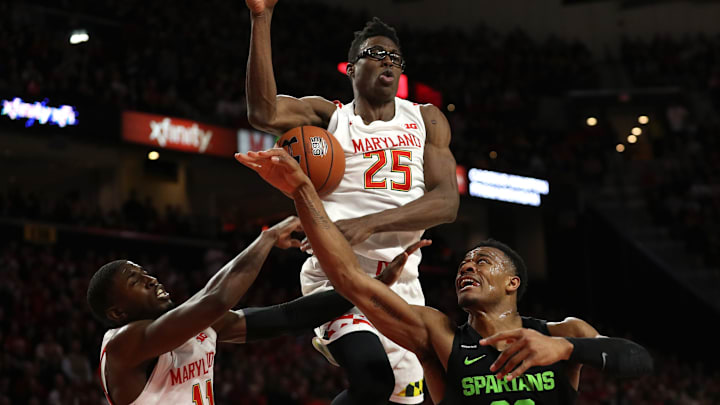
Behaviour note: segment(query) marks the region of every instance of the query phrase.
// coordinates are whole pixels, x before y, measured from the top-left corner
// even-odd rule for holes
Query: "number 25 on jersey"
[[[380,151],[365,152],[362,156],[366,159],[374,159],[373,164],[364,172],[364,185],[365,189],[388,189],[388,183],[387,178],[379,176],[378,172],[388,164],[388,155],[390,155],[391,171],[397,173],[403,174],[403,180],[399,182],[390,180],[389,189],[397,191],[410,191],[412,184],[411,168],[407,163],[412,161],[412,151],[406,150],[378,150]]]

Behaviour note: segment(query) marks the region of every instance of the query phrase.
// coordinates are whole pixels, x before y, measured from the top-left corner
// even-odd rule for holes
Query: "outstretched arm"
[[[280,247],[299,246],[301,241],[289,238],[292,232],[300,229],[300,221],[295,217],[290,217],[262,233],[250,246],[229,262],[210,279],[206,286],[185,302],[156,319],[140,321],[132,323],[114,338],[108,346],[108,353],[116,364],[126,367],[136,366],[146,360],[172,350],[210,326],[232,308],[246,292],[253,282],[272,247],[277,243]]]
[[[652,372],[654,363],[648,352],[641,346],[627,339],[606,337],[601,335],[588,323],[577,318],[568,318],[561,322],[547,324],[552,336],[547,336],[531,329],[517,329],[496,334],[480,341],[480,345],[493,345],[504,341],[510,343],[489,369],[497,373],[498,377],[512,379],[522,374],[530,367],[547,365],[566,360],[577,365],[587,364],[619,377],[627,378],[640,376]],[[578,373],[572,381],[577,386]]]
[[[246,0],[247,5],[251,13],[251,35],[246,78],[246,88],[248,115],[249,121],[253,127],[271,133],[279,135],[297,126],[308,125],[327,127],[329,120],[335,109],[335,105],[331,102],[320,97],[307,97],[300,99],[288,96],[278,96],[277,92],[272,63],[271,40],[270,29],[273,10],[277,0]]]
[[[218,331],[219,341],[234,343],[242,343],[272,338],[288,334],[296,334],[318,326],[335,318],[349,311],[354,305],[335,290],[330,290],[294,299],[296,300],[267,307],[253,308],[247,308],[236,311],[230,311],[214,324],[213,328]],[[388,286],[395,283],[402,272],[408,256],[412,251],[397,256],[376,278]]]
[[[391,290],[384,284],[366,275],[360,268],[348,242],[328,217],[312,184],[296,162],[282,149],[273,149],[263,152],[249,152],[245,154],[235,154],[238,161],[253,169],[264,179],[284,193],[292,195],[305,232],[314,248],[315,254],[326,272],[335,289],[357,306],[370,320],[377,329],[393,341],[417,354],[421,360],[433,351],[427,325],[422,315]]]
[[[401,207],[391,209],[356,218],[337,221],[336,225],[352,245],[362,242],[375,233],[393,231],[408,231],[423,230],[443,223],[454,222],[459,204],[456,174],[456,162],[449,148],[451,137],[451,131],[447,120],[444,115],[437,107],[430,105],[421,107],[426,130],[426,139],[424,157],[424,176],[426,192],[423,196]]]

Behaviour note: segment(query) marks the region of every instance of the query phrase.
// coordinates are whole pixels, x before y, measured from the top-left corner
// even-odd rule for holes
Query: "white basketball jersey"
[[[216,333],[212,328],[208,328],[175,349],[159,356],[158,361],[142,392],[132,403],[136,405],[167,404],[209,405],[214,404],[213,389],[213,366],[216,349]],[[105,349],[107,344],[122,328],[107,330],[102,341],[100,367],[102,385],[108,402],[113,405],[108,393],[105,371],[107,360]]]
[[[344,105],[337,103],[338,107],[330,119],[328,129],[343,147],[346,163],[345,174],[337,189],[323,199],[325,209],[332,221],[362,216],[402,206],[424,195],[425,187],[423,167],[426,132],[419,105],[399,98],[395,98],[395,116],[389,121],[375,121],[366,126],[362,118],[354,113],[354,102]],[[353,246],[355,253],[374,260],[389,262],[411,244],[419,240],[424,231],[416,231],[375,233],[361,244]],[[418,264],[421,258],[418,250],[408,262]]]

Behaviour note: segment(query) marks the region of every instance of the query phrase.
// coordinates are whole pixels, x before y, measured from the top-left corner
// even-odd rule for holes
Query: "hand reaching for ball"
[[[296,160],[289,156],[287,152],[281,148],[274,148],[265,151],[255,152],[251,151],[246,153],[236,153],[235,157],[237,161],[257,172],[263,179],[273,186],[290,197],[300,186],[308,184],[312,187],[310,180],[301,169]]]

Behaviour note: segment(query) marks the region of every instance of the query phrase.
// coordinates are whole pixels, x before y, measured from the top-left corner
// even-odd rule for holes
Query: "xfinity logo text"
[[[36,122],[43,124],[53,124],[62,127],[69,125],[77,125],[78,121],[77,118],[78,114],[74,107],[67,105],[62,105],[58,107],[47,106],[48,99],[44,99],[42,102],[26,103],[20,98],[16,97],[12,101],[6,100],[2,100],[2,110],[0,115],[8,116],[11,120],[22,119],[28,119],[24,126],[29,127]]]
[[[150,137],[150,141],[156,141],[160,147],[166,147],[167,144],[187,146],[197,148],[198,152],[203,153],[206,151],[213,135],[211,130],[206,131],[202,129],[195,123],[189,127],[181,125],[173,125],[170,118],[164,118],[161,122],[154,121],[150,121],[150,126],[151,130]]]

